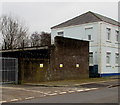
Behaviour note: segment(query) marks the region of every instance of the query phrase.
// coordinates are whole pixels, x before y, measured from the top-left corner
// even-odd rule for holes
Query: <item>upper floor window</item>
[[[62,31],[56,33],[60,36],[64,36],[64,32]]]
[[[90,34],[89,36],[88,34],[88,40],[91,40],[92,39]]]
[[[105,29],[107,30],[107,39],[109,42],[111,35],[110,37],[111,33],[111,29],[109,28]]]
[[[116,31],[116,40],[118,43],[119,38],[118,40],[119,36],[119,31]]]
[[[85,28],[86,39],[87,38],[90,42],[92,39],[93,31],[93,27],[89,27]]]

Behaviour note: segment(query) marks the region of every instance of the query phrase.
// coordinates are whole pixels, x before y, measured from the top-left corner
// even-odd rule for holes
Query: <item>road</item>
[[[5,85],[1,87],[0,88],[1,90],[2,88],[2,101],[0,101],[2,103],[9,103],[18,101],[27,100],[38,98],[51,97],[49,96],[60,95],[70,93],[78,92],[83,91],[92,91],[98,88],[89,88],[85,87],[87,88],[80,87],[76,88],[78,87],[46,87],[32,86],[16,85]]]
[[[112,87],[110,86],[118,86],[116,85],[120,83],[117,80],[113,81],[102,82],[94,83],[90,83],[76,86],[60,87],[46,87],[38,86],[20,85],[14,85],[10,84],[4,85],[0,87],[0,90],[2,90],[2,100],[0,100],[0,103],[36,103],[102,103],[100,102],[107,103],[113,103],[113,102],[117,103],[118,101],[118,87]],[[111,87],[111,88],[107,88],[109,87]]]
[[[77,92],[69,94],[65,94],[61,95],[51,96],[42,98],[32,99],[30,100],[20,101],[17,103],[118,103],[118,87],[114,87],[110,88],[103,88],[92,91],[82,92],[77,93],[79,92]]]

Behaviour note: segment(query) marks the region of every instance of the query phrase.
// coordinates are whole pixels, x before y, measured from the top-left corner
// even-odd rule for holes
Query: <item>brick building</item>
[[[73,79],[88,78],[89,76],[89,65],[88,61],[89,57],[89,42],[87,41],[78,40],[74,39],[56,36],[54,45],[37,47],[31,48],[18,49],[8,50],[3,50],[1,51],[2,55],[2,57],[13,58],[17,58],[18,60],[18,79],[19,83],[32,82],[52,81],[58,80]]]

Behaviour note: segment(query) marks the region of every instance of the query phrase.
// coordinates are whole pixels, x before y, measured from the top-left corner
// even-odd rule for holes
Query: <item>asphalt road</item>
[[[39,98],[28,100],[16,102],[19,103],[118,103],[118,87],[107,88],[106,86],[106,88],[102,88],[97,90],[85,92],[81,92],[79,93],[77,92],[73,93],[69,94],[71,93],[60,95],[52,96],[41,98]]]

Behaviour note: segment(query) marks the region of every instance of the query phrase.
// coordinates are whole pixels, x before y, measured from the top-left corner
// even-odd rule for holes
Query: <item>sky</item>
[[[80,15],[83,13],[90,11],[101,14],[102,15],[109,17],[113,19],[118,20],[118,2],[105,2],[101,1],[103,2],[4,2],[0,3],[0,9],[2,3],[2,11],[0,14],[1,15],[10,15],[17,18],[26,26],[29,28],[29,32],[32,33],[36,31],[40,32],[43,31],[47,32],[51,32],[50,28],[53,26],[54,26],[65,21]]]

